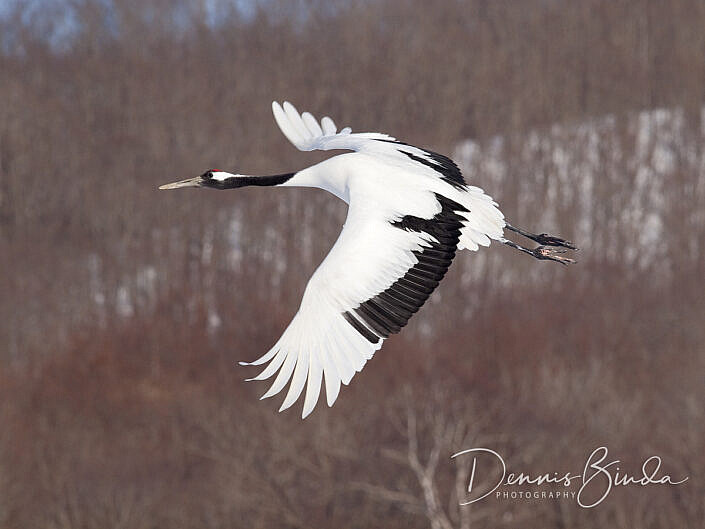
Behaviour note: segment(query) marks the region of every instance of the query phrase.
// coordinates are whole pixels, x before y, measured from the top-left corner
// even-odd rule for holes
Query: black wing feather
[[[418,262],[408,269],[405,274],[384,291],[363,302],[356,308],[343,314],[353,327],[371,341],[370,336],[387,338],[390,334],[398,333],[408,322],[411,317],[424,303],[445,275],[456,253],[464,220],[457,212],[468,211],[463,206],[440,195],[435,196],[441,206],[441,211],[431,219],[424,219],[413,216],[406,216],[399,220],[392,222],[393,226],[403,230],[428,233],[437,239],[426,247],[413,252]],[[359,328],[364,326],[364,332]]]

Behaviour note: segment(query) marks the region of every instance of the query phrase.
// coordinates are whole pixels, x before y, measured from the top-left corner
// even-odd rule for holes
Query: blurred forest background
[[[698,0],[349,1],[23,0],[0,2],[0,525],[13,528],[449,528],[696,527],[705,519],[705,289],[705,2]],[[296,170],[323,157],[297,152],[279,132],[269,111],[272,99],[287,101],[359,131],[379,131],[456,157],[468,178],[494,196],[513,224],[567,236],[582,248],[579,265],[568,268],[533,260],[498,244],[479,253],[461,253],[439,289],[401,335],[392,338],[329,409],[322,404],[303,422],[299,407],[278,415],[276,402],[257,400],[268,386],[242,381],[253,373],[235,362],[255,358],[273,344],[297,309],[306,281],[338,235],[346,206],[320,190],[245,189],[232,192],[158,192],[157,185],[215,168],[258,175]],[[680,487],[619,487],[596,509],[582,510],[571,500],[487,500],[460,508],[468,468],[449,458],[457,450],[485,445],[503,454],[511,470],[580,472],[589,452],[604,444],[623,469],[638,473],[645,458],[658,453],[665,473],[691,479]]]

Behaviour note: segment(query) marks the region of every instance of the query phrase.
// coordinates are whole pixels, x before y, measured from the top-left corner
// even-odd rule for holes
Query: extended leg
[[[558,255],[559,254],[565,253],[569,250],[565,249],[552,248],[547,246],[540,246],[534,249],[530,249],[506,239],[500,239],[501,242],[506,245],[526,253],[539,260],[551,260],[566,265],[575,263],[576,262],[572,259]]]
[[[572,242],[546,234],[534,234],[520,228],[517,228],[507,223],[505,226],[508,230],[515,232],[542,245],[562,247],[574,250],[579,250]]]

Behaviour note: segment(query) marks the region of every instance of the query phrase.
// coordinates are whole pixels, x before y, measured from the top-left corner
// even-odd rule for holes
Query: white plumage
[[[280,411],[292,405],[302,393],[308,380],[303,408],[303,418],[312,411],[319,397],[322,376],[324,380],[328,405],[332,406],[338,396],[340,384],[347,384],[381,346],[384,336],[373,344],[356,330],[343,316],[390,287],[420,260],[413,251],[421,252],[437,241],[430,233],[404,230],[394,226],[393,222],[409,216],[430,220],[442,210],[437,194],[465,207],[459,247],[473,250],[503,236],[504,218],[492,199],[477,187],[454,185],[441,179],[438,171],[401,153],[400,149],[434,163],[425,150],[398,143],[391,136],[375,133],[352,133],[349,127],[338,132],[332,119],[324,117],[319,124],[310,113],[299,114],[290,102],[281,106],[275,102],[272,106],[275,118],[284,135],[301,151],[340,149],[357,151],[335,157],[300,172],[282,186],[304,185],[326,189],[349,204],[348,216],[340,236],[307,285],[300,308],[288,328],[270,351],[249,365],[269,364],[254,380],[264,380],[276,375],[274,382],[263,398],[275,395],[290,381],[289,389]],[[371,331],[376,332],[363,319],[358,320]]]
[[[341,384],[347,385],[381,346],[385,338],[401,329],[426,300],[444,276],[458,249],[476,250],[497,240],[537,257],[566,263],[572,261],[555,255],[563,251],[541,247],[531,250],[503,238],[504,227],[546,245],[574,248],[569,242],[543,234],[535,235],[506,224],[497,204],[480,188],[467,185],[456,165],[444,156],[400,142],[388,135],[377,133],[354,133],[347,127],[339,131],[331,118],[325,117],[319,122],[308,112],[301,114],[290,104],[273,102],[272,109],[277,123],[286,137],[300,150],[348,150],[353,152],[338,155],[296,173],[259,177],[210,170],[199,177],[161,186],[165,189],[184,187],[206,187],[225,189],[254,185],[314,187],[325,189],[349,204],[347,219],[338,239],[307,284],[299,310],[280,338],[268,352],[253,362],[240,364],[266,367],[253,380],[275,379],[263,398],[271,397],[290,385],[279,411],[289,408],[305,392],[302,417],[306,417],[314,409],[324,384],[329,407],[337,400]]]

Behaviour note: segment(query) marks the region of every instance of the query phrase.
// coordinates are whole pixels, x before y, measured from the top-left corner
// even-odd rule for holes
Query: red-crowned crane
[[[478,187],[467,185],[457,165],[445,156],[407,144],[381,133],[352,133],[348,127],[338,131],[332,119],[325,117],[319,122],[309,113],[300,114],[292,104],[273,102],[272,107],[275,119],[284,135],[300,150],[347,150],[353,152],[336,155],[320,163],[296,172],[269,176],[253,176],[211,170],[197,177],[161,186],[160,189],[199,187],[224,190],[247,186],[316,187],[330,192],[349,205],[346,222],[335,244],[308,282],[299,310],[276,344],[260,358],[244,365],[267,365],[261,373],[250,380],[263,380],[276,375],[273,384],[262,398],[276,395],[290,382],[289,389],[279,411],[289,408],[306,389],[302,417],[306,417],[315,407],[324,380],[328,405],[332,406],[339,394],[340,384],[347,384],[382,345],[385,338],[400,331],[428,298],[446,273],[457,251],[461,249],[475,250],[495,240],[540,259],[568,264],[575,261],[559,255],[575,247],[568,241],[545,234],[534,234],[509,225],[495,202]],[[504,238],[505,228],[537,242],[540,246],[530,249]]]

